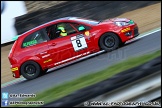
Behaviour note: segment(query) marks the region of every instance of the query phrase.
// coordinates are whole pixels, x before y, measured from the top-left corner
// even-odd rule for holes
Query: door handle
[[[57,43],[52,43],[51,46],[55,46],[56,44]]]

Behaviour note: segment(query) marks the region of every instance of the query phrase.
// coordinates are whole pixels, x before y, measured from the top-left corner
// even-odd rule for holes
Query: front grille
[[[138,36],[139,35],[138,28],[139,27],[135,27],[134,30],[134,37]]]
[[[125,35],[127,36],[131,36],[132,35],[132,31],[128,31],[130,32],[126,32]]]

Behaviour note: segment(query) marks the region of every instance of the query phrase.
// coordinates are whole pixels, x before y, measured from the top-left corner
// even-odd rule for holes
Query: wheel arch
[[[120,37],[117,33],[110,31],[106,32],[105,32],[101,34],[100,35],[100,36],[98,40],[98,44],[99,48],[101,47],[99,42],[100,42],[101,37],[105,34],[107,33],[111,33],[115,34],[118,38],[121,44],[122,42],[122,41]]]
[[[42,72],[43,70],[43,69],[41,65],[40,65],[38,61],[31,59],[30,58],[29,60],[22,62],[20,66],[20,76],[21,74],[21,68],[23,64],[30,61],[34,62],[38,64]]]

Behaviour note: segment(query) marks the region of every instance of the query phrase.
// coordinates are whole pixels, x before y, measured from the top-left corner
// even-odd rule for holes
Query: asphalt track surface
[[[130,43],[129,43],[122,47],[118,49],[108,53],[103,53],[85,60],[76,63],[65,67],[60,69],[58,69],[52,72],[50,72],[43,76],[36,79],[30,81],[26,81],[26,80],[3,88],[1,88],[1,92],[8,92],[10,95],[10,93],[15,94],[23,93],[28,94],[39,92],[51,87],[52,87],[79,77],[89,73],[95,73],[95,72],[103,69],[115,63],[119,62],[128,58],[129,57],[131,57],[146,54],[153,52],[157,50],[161,49],[161,31],[159,31],[154,33]],[[21,100],[24,98],[10,98],[7,100],[12,101]]]

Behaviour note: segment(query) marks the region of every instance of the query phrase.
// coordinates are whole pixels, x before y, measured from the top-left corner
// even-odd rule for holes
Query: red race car
[[[13,74],[13,77],[17,78],[21,75],[27,79],[34,79],[44,73],[49,69],[60,65],[69,62],[74,61],[80,58],[102,50],[107,51],[111,51],[117,48],[128,40],[133,38],[139,35],[138,31],[138,27],[136,23],[130,19],[124,18],[115,18],[102,21],[98,21],[87,19],[76,17],[64,17],[66,18],[61,18],[44,24],[30,30],[20,35],[13,45],[10,52],[8,57],[11,64],[11,70]]]

